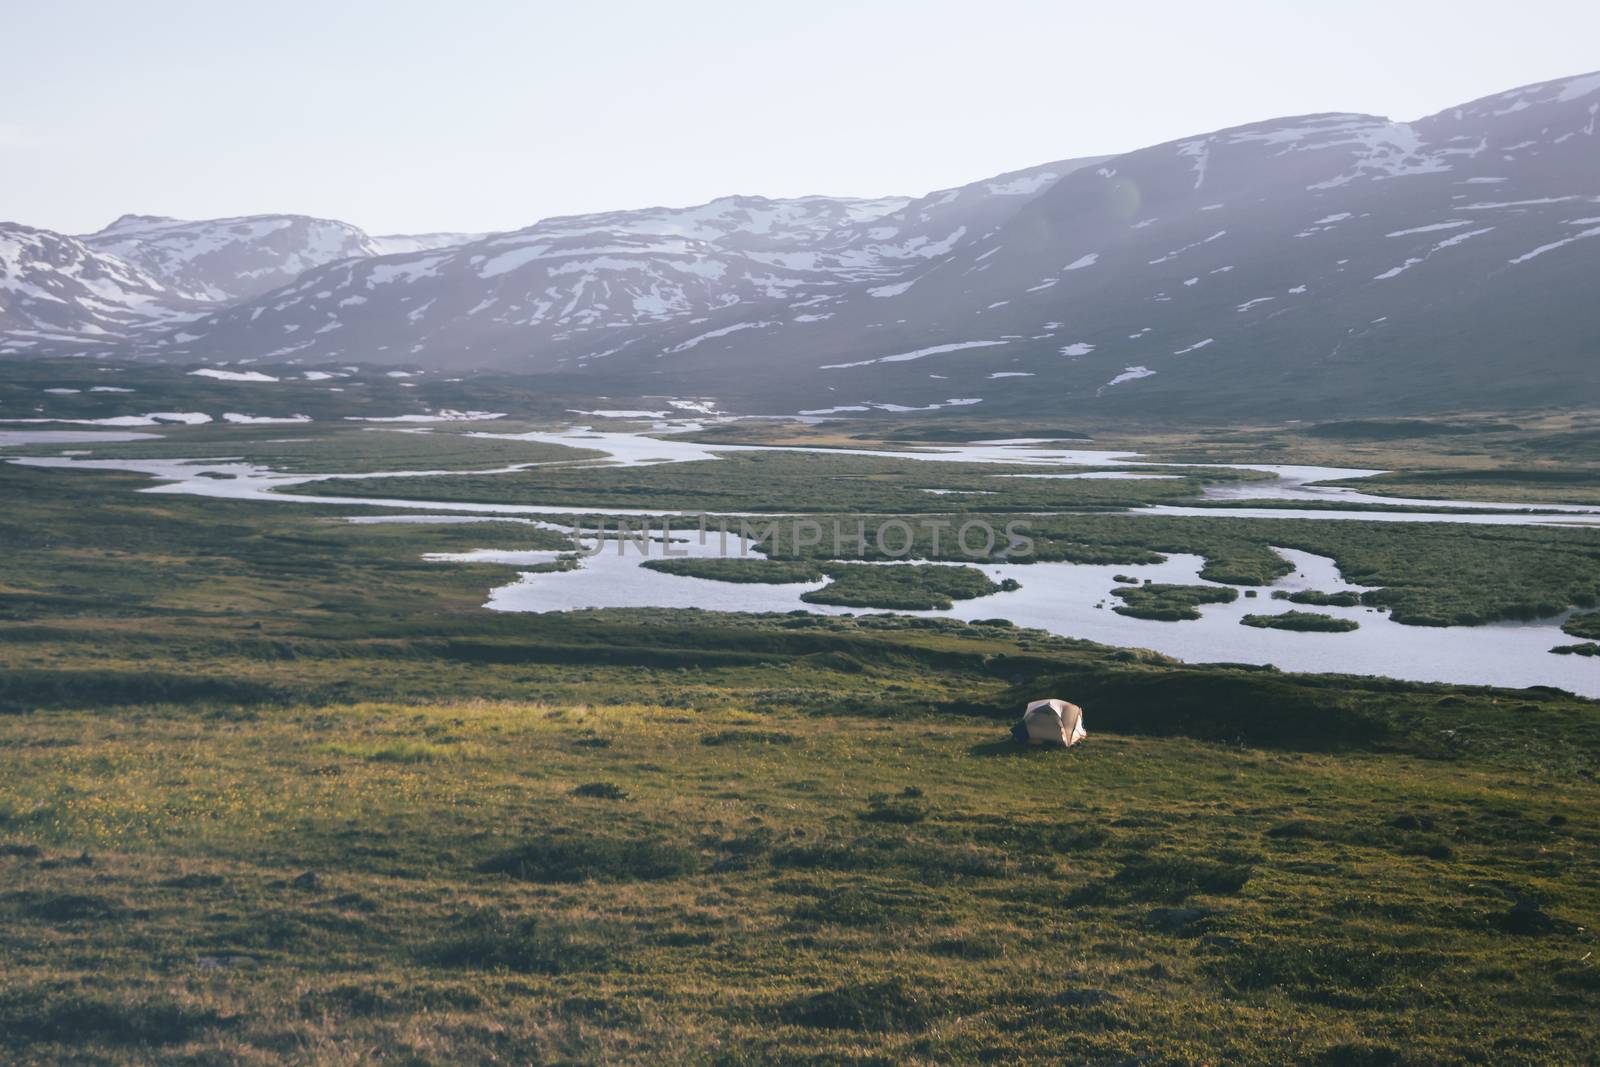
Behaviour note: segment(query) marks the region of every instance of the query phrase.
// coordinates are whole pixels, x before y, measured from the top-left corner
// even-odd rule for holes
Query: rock
[[[296,889],[308,891],[320,888],[322,879],[313,871],[306,871],[291,880],[290,885]]]

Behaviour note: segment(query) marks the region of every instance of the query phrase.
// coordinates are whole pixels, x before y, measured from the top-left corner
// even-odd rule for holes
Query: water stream
[[[1600,698],[1600,660],[1549,654],[1552,645],[1571,643],[1555,620],[1446,628],[1402,626],[1374,608],[1316,607],[1317,612],[1358,619],[1361,629],[1345,633],[1304,633],[1241,626],[1245,613],[1278,613],[1294,606],[1270,599],[1273,589],[1349,589],[1330,559],[1281,548],[1297,570],[1253,597],[1201,608],[1201,620],[1175,623],[1130,618],[1113,612],[1114,573],[1160,582],[1199,583],[1200,558],[1175,554],[1156,566],[1102,566],[1060,563],[982,565],[996,581],[1014,577],[1022,588],[956,604],[950,611],[911,613],[969,620],[1002,616],[1018,624],[1116,646],[1149,648],[1188,661],[1272,664],[1286,670],[1370,674],[1422,681],[1447,681],[1517,687],[1542,683]],[[147,474],[159,483],[144,492],[436,513],[351,516],[353,522],[468,522],[540,515],[660,515],[662,510],[316,496],[292,491],[294,487],[333,478],[418,477],[467,472],[423,471],[290,475],[235,460],[95,459],[75,454],[11,460],[31,467],[128,471]],[[824,582],[772,585],[729,583],[664,574],[639,567],[643,557],[636,545],[612,542],[573,571],[525,574],[491,592],[486,606],[499,611],[560,611],[588,608],[673,607],[732,612],[808,611],[838,615],[853,609],[806,604],[799,597]],[[1537,506],[1558,514],[1530,515],[1526,504],[1395,499],[1310,483],[1375,475],[1374,470],[1264,464],[1212,465],[1270,472],[1274,479],[1207,488],[1205,495],[1214,501],[1264,499],[1480,508],[1491,513],[1347,511],[1283,508],[1157,506],[1142,510],[1155,515],[1492,524],[1600,524],[1600,508],[1574,505]],[[1141,462],[1135,453],[1058,448],[1036,441],[1012,440],[919,451],[783,449],[937,462],[1020,464],[1048,468],[1040,477],[1086,476],[1059,468],[1078,466],[1193,466]],[[601,449],[618,465],[640,465],[715,459],[720,453],[777,449],[752,445],[707,445],[577,426],[567,431],[472,435]],[[0,432],[0,446],[41,443],[82,444],[156,436],[65,431]],[[483,551],[432,556],[441,563],[472,560],[527,565],[555,558],[556,553]],[[725,548],[714,531],[703,543],[693,534],[673,547],[692,556],[739,555],[740,541],[731,535]],[[470,473],[507,472],[557,463],[515,465]]]

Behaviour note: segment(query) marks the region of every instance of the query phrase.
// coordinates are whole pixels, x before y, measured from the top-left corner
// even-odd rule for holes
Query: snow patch
[[[1509,260],[1509,264],[1516,265],[1529,261],[1546,253],[1589,237],[1600,236],[1600,227],[1594,227],[1538,247],[1529,252]]]
[[[1555,98],[1555,102],[1560,103],[1571,102],[1600,90],[1600,73],[1594,73],[1570,79],[1565,85],[1562,90]]]
[[[1195,178],[1193,189],[1198,190],[1202,187],[1205,178],[1209,157],[1210,138],[1203,138],[1197,140],[1180,143],[1178,149],[1179,155],[1194,159],[1193,167]]]
[[[253,416],[239,413],[227,412],[222,417],[225,422],[236,424],[289,424],[308,423],[312,421],[309,416],[299,414],[285,417],[271,417]]]
[[[1000,183],[986,183],[986,189],[991,195],[1004,196],[1029,195],[1040,191],[1058,179],[1059,175],[1053,172],[1044,172],[1037,174],[1016,178],[1008,182]]]
[[[911,406],[891,403],[873,402],[866,402],[850,405],[843,405],[822,409],[801,410],[798,414],[807,416],[824,415],[848,412],[865,412],[873,409],[894,413],[901,413],[937,410],[944,407],[956,407],[976,405],[983,402],[981,398],[952,398],[943,402],[922,406]]]
[[[256,371],[239,372],[222,370],[211,368],[204,368],[188,372],[192,376],[201,376],[225,381],[242,382],[278,382],[278,378]]]
[[[506,414],[481,411],[463,411],[451,409],[445,409],[433,414],[411,414],[379,417],[369,416],[362,417],[354,416],[345,417],[346,421],[361,421],[381,423],[416,423],[450,421],[483,421],[504,418]]]
[[[1107,389],[1126,382],[1152,376],[1157,373],[1144,366],[1130,366],[1100,387],[1097,391],[1097,395]]]
[[[1452,220],[1444,222],[1429,224],[1391,232],[1385,235],[1390,238],[1437,231],[1454,229],[1472,224],[1471,220]]]
[[[746,329],[758,329],[779,325],[778,323],[767,321],[742,322],[700,334],[665,350],[664,355],[679,353],[690,349],[706,341],[731,334]]]
[[[38,424],[53,423],[118,427],[143,427],[167,424],[200,425],[213,421],[209,415],[197,412],[154,412],[141,415],[131,415],[92,419],[48,418],[10,419],[0,420],[9,423]]]
[[[866,360],[840,364],[822,365],[818,369],[846,369],[875,364],[911,361],[931,356],[980,347],[1004,346],[1010,342],[1003,340],[983,340],[962,342],[932,346],[908,352]]]
[[[1424,262],[1436,253],[1460,244],[1472,238],[1492,231],[1495,227],[1485,227],[1478,229],[1459,233],[1438,242],[1427,252],[1419,257],[1408,257],[1404,263],[1379,275],[1375,276],[1374,280],[1388,280]]]

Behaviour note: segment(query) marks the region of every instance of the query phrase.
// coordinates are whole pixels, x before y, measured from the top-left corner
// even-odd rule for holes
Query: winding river
[[[1199,557],[1175,554],[1154,566],[1102,566],[1060,563],[982,565],[996,581],[1014,577],[1022,588],[958,603],[949,611],[904,613],[971,620],[1001,616],[1020,625],[1117,646],[1149,648],[1187,661],[1271,664],[1286,670],[1382,675],[1397,678],[1517,687],[1540,684],[1600,698],[1600,659],[1550,655],[1551,646],[1573,642],[1558,629],[1561,618],[1473,627],[1403,627],[1373,608],[1318,607],[1316,611],[1359,620],[1360,630],[1343,633],[1303,633],[1242,626],[1238,620],[1247,613],[1276,613],[1292,606],[1271,599],[1272,591],[1357,589],[1344,581],[1330,559],[1278,548],[1296,571],[1251,598],[1202,607],[1200,620],[1174,623],[1129,618],[1112,611],[1115,573],[1157,582],[1202,583]],[[843,615],[851,609],[802,603],[800,596],[823,583],[737,584],[663,574],[639,567],[644,558],[636,544],[612,542],[574,571],[524,574],[491,592],[486,606],[496,611],[539,612],[596,608],[673,607],[735,612],[807,611]],[[421,477],[454,472],[432,471],[289,475],[237,461],[101,459],[70,454],[11,460],[34,467],[128,471],[146,474],[159,482],[145,492],[378,509],[349,519],[354,522],[475,522],[497,518],[594,514],[597,508],[318,496],[293,492],[294,487],[335,477]],[[1479,509],[1480,514],[1283,508],[1158,506],[1145,509],[1150,514],[1489,524],[1600,525],[1600,506],[1539,505],[1537,515],[1526,504],[1396,499],[1312,483],[1380,474],[1374,470],[1264,464],[1208,465],[1269,472],[1274,479],[1207,488],[1205,496],[1218,501],[1274,500]],[[1198,466],[1141,462],[1135,453],[1060,448],[1046,441],[1010,440],[914,451],[848,450],[848,454],[934,462],[1003,463],[1042,467],[1041,476],[1070,476],[1068,468],[1086,466]],[[774,450],[776,446],[710,445],[579,426],[557,432],[475,434],[603,450],[612,464],[639,465],[705,460],[733,451]],[[88,444],[153,436],[65,431],[0,431],[0,447],[24,444]],[[552,559],[555,553],[485,550],[428,557],[443,562],[472,561],[527,565]],[[732,536],[725,551],[714,532],[703,543],[692,533],[674,547],[695,557],[740,553],[740,542]],[[606,508],[607,515],[659,515],[661,510]],[[694,424],[657,425],[656,430],[693,430]],[[523,464],[494,469],[506,473],[541,464]],[[799,449],[839,455],[839,449]]]

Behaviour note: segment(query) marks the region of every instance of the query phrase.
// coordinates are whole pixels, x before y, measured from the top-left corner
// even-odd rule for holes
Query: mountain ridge
[[[200,224],[131,215],[82,240],[89,252],[127,259],[130,291],[163,314],[89,315],[95,347],[176,361],[381,362],[591,376],[599,388],[718,394],[755,411],[806,411],[973,406],[1004,412],[1051,399],[1106,407],[1210,405],[1218,410],[1459,406],[1495,397],[1539,404],[1576,375],[1585,399],[1600,400],[1588,373],[1600,325],[1583,281],[1600,266],[1600,111],[1600,72],[1516,87],[1409,122],[1343,111],[1284,117],[1195,134],[1119,155],[1047,163],[915,198],[725,196],[704,204],[553,217],[503,234],[372,238],[343,222],[268,215]],[[12,351],[43,351],[69,344],[70,324],[25,334]],[[245,288],[287,276],[285,283],[242,296]],[[1522,373],[1491,387],[1513,363]]]

